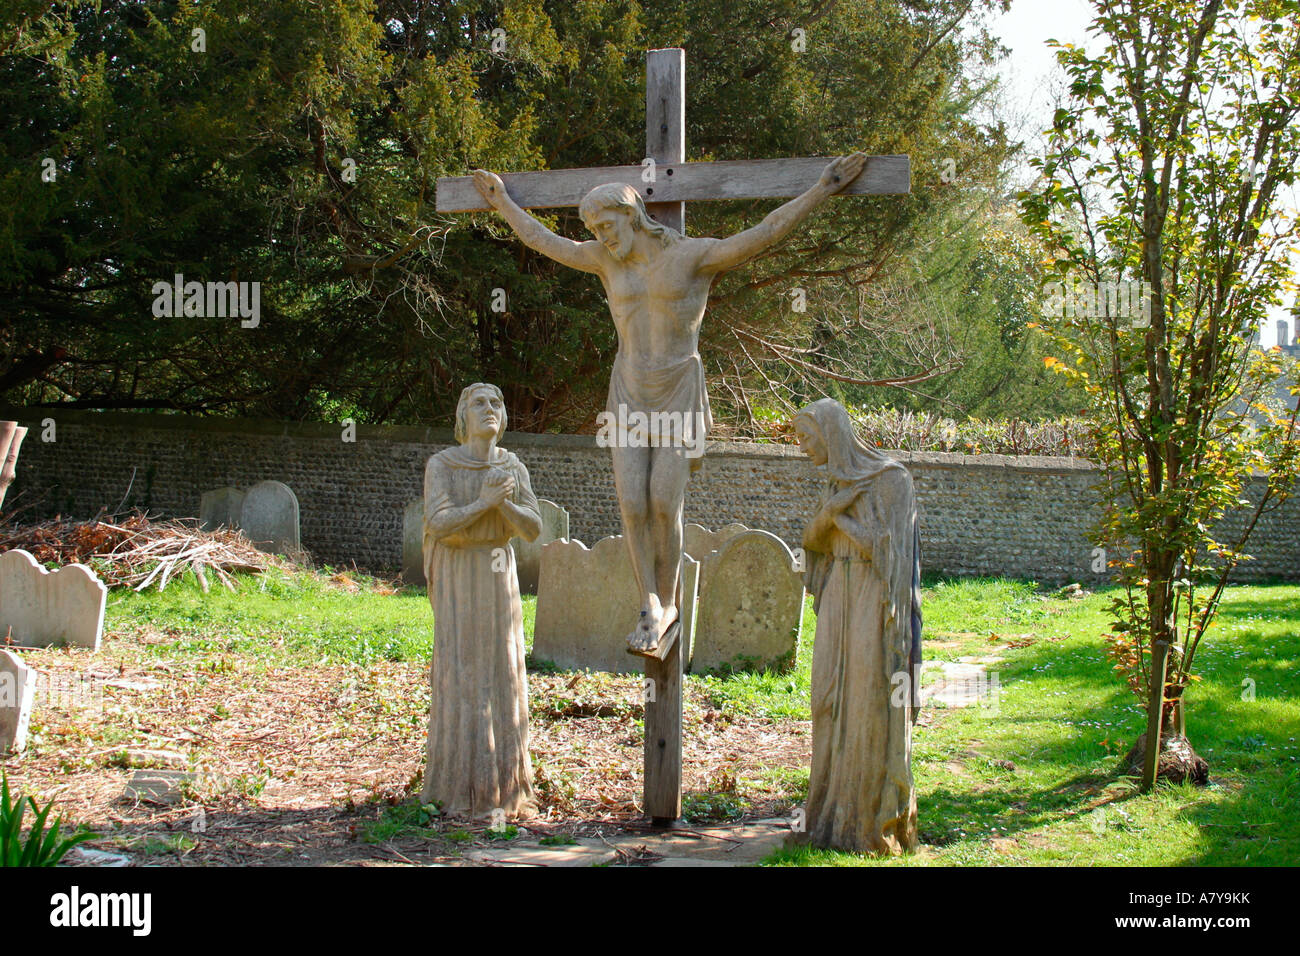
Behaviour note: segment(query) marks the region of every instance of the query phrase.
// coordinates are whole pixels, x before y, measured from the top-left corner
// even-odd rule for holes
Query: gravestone
[[[17,655],[7,650],[0,650],[0,754],[11,752],[16,754],[25,750],[28,725],[32,708],[34,688],[33,672],[21,660]]]
[[[684,529],[683,550],[697,561],[704,562],[712,553],[721,549],[722,545],[739,534],[752,529],[742,524],[733,522],[715,532],[709,530],[698,524],[687,524]]]
[[[740,669],[786,668],[792,665],[798,647],[804,592],[801,574],[795,570],[795,556],[779,537],[762,530],[749,530],[726,541],[709,566],[707,579],[701,589],[692,668],[694,672],[731,666]]]
[[[297,498],[288,486],[278,481],[268,480],[256,484],[245,494],[240,511],[239,526],[254,545],[264,551],[292,556],[301,552],[299,525],[299,506]]]
[[[601,539],[591,550],[576,539],[551,541],[542,550],[532,655],[535,660],[548,660],[565,669],[589,669],[614,673],[638,673],[643,667],[641,658],[628,653],[626,635],[636,622],[629,619],[629,605],[635,606],[637,588],[626,546],[621,535]],[[683,595],[681,649],[686,660],[692,643],[699,564],[686,556],[683,571]]]
[[[542,520],[542,529],[536,541],[528,542],[518,537],[512,538],[511,543],[515,553],[518,581],[521,593],[537,594],[538,590],[542,546],[552,541],[569,539],[569,512],[554,502],[546,499],[537,499]]]
[[[402,578],[406,584],[421,585],[427,584],[424,567],[424,511],[422,498],[409,502],[403,513],[403,539]]]
[[[8,636],[14,644],[27,647],[44,647],[54,645],[80,646],[98,650],[102,635],[107,589],[90,568],[80,564],[67,565],[53,572],[47,571],[27,551],[15,549],[0,555],[0,643]]]
[[[201,527],[203,531],[214,531],[222,527],[238,530],[241,511],[245,495],[240,489],[233,487],[226,487],[220,489],[204,492],[201,497],[200,511]]]
[[[701,595],[708,576],[710,565],[716,560],[718,552],[726,542],[738,535],[752,529],[742,524],[733,522],[715,532],[709,530],[698,524],[689,524],[685,526],[683,540],[683,551],[700,563],[699,588]]]

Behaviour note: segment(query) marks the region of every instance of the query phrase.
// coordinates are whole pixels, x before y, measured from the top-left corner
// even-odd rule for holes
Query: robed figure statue
[[[464,389],[458,403],[455,432],[459,445],[432,456],[426,465],[424,503],[424,562],[434,619],[434,648],[431,675],[432,694],[422,803],[438,802],[445,812],[475,818],[530,815],[535,808],[528,744],[528,706],[522,613],[514,554],[509,542],[514,535],[534,541],[542,529],[539,508],[525,467],[514,454],[496,446],[508,422],[501,392],[495,385],[476,383]]]
[[[917,805],[911,769],[911,730],[919,705],[921,622],[918,518],[911,476],[904,466],[866,445],[855,433],[846,410],[832,399],[822,399],[803,408],[792,421],[802,451],[824,469],[827,482],[817,512],[803,534],[808,584],[817,614],[812,681],[813,754],[806,814],[808,840],[818,846],[862,853],[893,854],[913,850],[917,844]]]

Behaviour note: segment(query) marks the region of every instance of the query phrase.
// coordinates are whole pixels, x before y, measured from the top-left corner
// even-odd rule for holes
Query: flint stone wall
[[[6,506],[36,505],[24,517],[92,517],[100,508],[137,505],[166,516],[199,516],[202,492],[226,486],[246,488],[268,478],[286,483],[296,492],[301,508],[301,544],[317,563],[393,571],[401,567],[404,505],[421,495],[427,457],[455,443],[450,429],[395,426],[356,426],[356,442],[344,442],[342,425],[0,407],[0,416],[31,428]],[[1031,577],[1044,583],[1099,582],[1086,533],[1096,517],[1095,470],[1085,459],[897,452],[914,477],[920,513],[923,569],[929,575]],[[773,532],[795,548],[817,501],[822,478],[794,446],[714,442],[688,487],[684,519],[714,530],[732,522]],[[535,492],[570,511],[570,535],[589,544],[621,532],[608,449],[597,448],[594,436],[509,433],[503,443],[528,467]],[[1247,550],[1258,558],[1238,571],[1237,580],[1300,580],[1300,500],[1299,496],[1261,519]],[[41,421],[55,419],[56,442],[40,442]]]

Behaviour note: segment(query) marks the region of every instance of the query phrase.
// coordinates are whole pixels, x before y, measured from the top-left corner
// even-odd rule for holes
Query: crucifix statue
[[[438,211],[497,210],[526,245],[560,263],[600,277],[619,339],[606,408],[608,420],[620,423],[611,445],[616,490],[640,601],[635,627],[628,637],[629,651],[644,656],[653,693],[646,705],[645,813],[658,822],[674,821],[680,814],[680,625],[684,494],[691,472],[698,468],[711,418],[697,339],[714,279],[778,242],[825,200],[837,193],[880,194],[909,192],[910,172],[907,156],[868,157],[860,153],[838,158],[685,163],[684,49],[650,50],[647,57],[647,158],[641,165],[509,174],[504,177],[485,171],[437,181]],[[684,200],[793,197],[754,226],[725,239],[684,235]],[[525,209],[576,205],[594,239],[579,243],[553,233]]]

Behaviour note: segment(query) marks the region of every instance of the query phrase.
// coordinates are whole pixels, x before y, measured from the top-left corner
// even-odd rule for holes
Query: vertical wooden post
[[[657,203],[652,201],[656,182],[671,176],[674,165],[685,162],[685,50],[680,47],[647,51],[646,72],[646,156],[655,161],[655,182],[643,182],[641,188],[650,215],[659,222],[684,233],[685,229],[685,202]]]
[[[644,784],[643,799],[645,813],[657,825],[670,825],[680,818],[682,755],[681,722],[682,640],[676,640],[665,660],[645,659],[645,676],[653,682],[654,700],[645,702]],[[673,165],[685,162],[685,104],[684,91],[685,51],[681,47],[648,51],[646,69],[646,126],[647,156],[655,161],[655,181],[670,175]],[[660,223],[685,233],[685,203],[647,203],[647,212]],[[680,615],[685,616],[682,582],[679,564],[677,600]],[[647,201],[653,196],[655,182],[644,182],[641,188]]]

